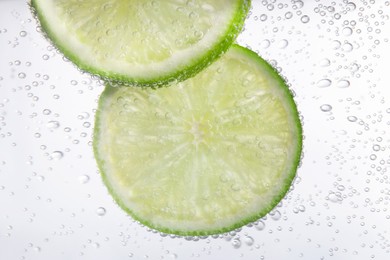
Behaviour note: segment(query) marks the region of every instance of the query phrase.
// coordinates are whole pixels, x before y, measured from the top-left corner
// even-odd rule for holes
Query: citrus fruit
[[[104,79],[134,85],[145,85],[159,86],[171,81],[181,81],[194,75],[215,60],[230,47],[243,27],[246,16],[250,7],[250,0],[114,0],[110,1],[100,0],[31,0],[30,5],[42,28],[44,33],[65,56],[83,70],[99,76]]]
[[[234,44],[225,55],[197,75],[180,83],[164,88],[133,88],[108,85],[100,98],[96,116],[94,138],[94,151],[104,182],[118,204],[134,218],[145,225],[162,232],[188,236],[217,234],[235,229],[261,218],[275,207],[286,194],[295,176],[301,154],[302,142],[301,124],[293,97],[284,81],[270,65],[253,52]]]

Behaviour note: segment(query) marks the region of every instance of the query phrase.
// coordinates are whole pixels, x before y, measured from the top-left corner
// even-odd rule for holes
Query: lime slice
[[[132,216],[143,224],[159,231],[181,235],[207,235],[221,233],[235,229],[261,218],[277,205],[287,192],[295,176],[300,158],[302,143],[301,124],[293,98],[284,81],[271,66],[250,50],[235,45],[217,61],[194,77],[170,87],[157,89],[145,88],[128,88],[107,86],[100,99],[96,117],[94,139],[94,151],[104,182],[119,205]]]
[[[194,75],[217,58],[230,47],[241,30],[250,6],[250,0],[122,0],[31,0],[31,7],[47,36],[67,58],[84,70],[108,80],[140,85],[162,85],[173,80],[181,81]]]

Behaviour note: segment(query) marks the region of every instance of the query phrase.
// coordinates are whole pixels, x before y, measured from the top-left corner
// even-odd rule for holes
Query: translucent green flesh
[[[226,229],[259,214],[269,211],[286,191],[292,180],[297,155],[300,151],[299,123],[294,104],[280,79],[261,63],[237,47],[230,50],[226,55],[204,71],[193,78],[174,86],[156,90],[133,88],[108,88],[102,96],[97,135],[97,156],[101,163],[107,182],[120,204],[140,219],[154,227],[166,230],[187,231]]]
[[[95,0],[81,1],[77,0],[57,0],[55,4],[59,17],[67,26],[67,30],[78,38],[82,43],[90,47],[98,60],[124,60],[131,64],[137,65],[163,61],[172,56],[174,52],[188,48],[200,42],[202,39],[215,24],[215,19],[222,15],[220,34],[212,39],[214,40],[223,35],[233,14],[237,1],[216,0],[200,1],[169,0],[159,1],[113,0],[109,1]]]

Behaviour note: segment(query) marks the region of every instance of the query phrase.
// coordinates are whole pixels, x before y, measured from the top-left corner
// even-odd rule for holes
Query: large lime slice
[[[173,80],[181,81],[194,75],[220,56],[225,51],[229,48],[242,28],[250,6],[250,0],[110,0],[31,0],[31,5],[45,33],[65,56],[76,64],[80,68],[109,80],[141,85],[161,85]]]
[[[229,231],[254,221],[268,213],[286,194],[294,178],[300,158],[302,143],[301,124],[293,98],[284,81],[271,66],[251,51],[235,45],[220,59],[194,77],[173,86],[157,89],[126,88],[107,86],[100,99],[96,118],[94,140],[95,155],[105,183],[119,205],[133,217],[149,227],[163,232],[184,235],[208,235]]]

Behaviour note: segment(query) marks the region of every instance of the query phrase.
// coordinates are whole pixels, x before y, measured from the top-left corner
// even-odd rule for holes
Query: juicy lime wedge
[[[100,99],[95,123],[94,146],[95,154],[105,183],[119,205],[138,221],[152,228],[163,232],[184,235],[206,235],[220,233],[232,230],[254,221],[268,213],[285,195],[294,179],[300,158],[302,143],[301,124],[293,98],[284,81],[271,66],[250,50],[234,45],[224,56],[194,77],[170,87],[155,89],[128,88],[107,86]]]
[[[181,81],[194,75],[220,56],[225,51],[229,48],[242,28],[250,6],[250,0],[122,0],[31,0],[31,6],[48,38],[62,51],[67,58],[75,63],[81,69],[100,76],[108,80],[140,85],[161,85],[174,80]]]

